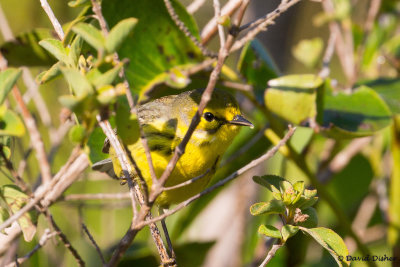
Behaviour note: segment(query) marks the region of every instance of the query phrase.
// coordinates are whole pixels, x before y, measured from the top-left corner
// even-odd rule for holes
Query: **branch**
[[[82,227],[87,235],[91,242],[95,248],[104,266],[106,263],[106,262],[102,253],[99,247],[93,237],[90,233],[88,229],[84,223],[82,223]]]
[[[190,14],[194,14],[205,2],[207,0],[195,0],[186,8],[188,13]]]
[[[283,245],[276,244],[274,245],[273,245],[271,249],[268,253],[265,259],[260,265],[259,267],[262,267],[266,266],[275,255],[278,249],[282,247]]]
[[[51,232],[50,229],[46,229],[45,228],[44,233],[40,239],[38,244],[29,252],[24,256],[20,258],[16,259],[16,261],[5,266],[8,267],[13,267],[18,265],[16,264],[20,264],[24,262],[30,258],[33,254],[46,244],[47,241],[58,233],[54,232]]]
[[[256,35],[262,31],[266,31],[268,26],[275,23],[273,21],[292,6],[299,2],[301,0],[289,0],[287,1],[282,1],[280,5],[273,11],[266,15],[264,18],[260,19],[260,22],[256,21],[258,23],[256,27],[252,30],[250,31],[243,37],[240,40],[236,41],[231,50],[231,52],[235,51],[239,49],[244,46],[247,42],[255,38]]]
[[[223,25],[217,24],[218,32],[219,33],[220,45],[221,48],[224,47],[225,42],[225,38],[224,27]],[[218,22],[219,18],[221,17],[221,13],[220,4],[219,0],[213,0],[214,5],[213,3],[215,13],[214,17],[217,22]]]
[[[187,37],[200,49],[203,55],[210,57],[218,57],[215,53],[210,51],[200,43],[197,39],[190,31],[186,26],[179,18],[179,17],[176,13],[170,1],[171,0],[164,0],[165,5],[168,12],[174,22],[177,26],[184,34]]]
[[[270,158],[278,151],[280,147],[284,145],[294,133],[296,129],[289,126],[289,131],[279,143],[262,156],[254,160],[240,169],[236,171],[227,177],[217,182],[217,183],[179,204],[173,209],[166,212],[164,214],[152,219],[137,225],[138,229],[139,228],[144,226],[142,224],[148,225],[147,224],[156,222],[165,218],[175,213],[183,208],[187,206],[195,200],[206,194],[207,194],[219,187],[234,179],[264,161]]]
[[[54,14],[52,10],[47,1],[48,0],[40,0],[41,4],[42,7],[48,16],[58,36],[60,40],[63,40],[64,38],[64,33],[62,27],[57,19]]]
[[[217,31],[217,25],[218,25],[217,21],[214,16],[203,28],[201,34],[201,43],[204,45],[214,36]],[[244,0],[229,0],[224,6],[221,11],[221,15],[224,16],[231,16],[241,5],[243,1]]]
[[[129,199],[130,197],[130,193],[110,193],[108,194],[100,193],[98,194],[74,194],[68,195],[63,198],[64,201],[73,201],[80,200],[78,201],[87,200],[118,200]]]

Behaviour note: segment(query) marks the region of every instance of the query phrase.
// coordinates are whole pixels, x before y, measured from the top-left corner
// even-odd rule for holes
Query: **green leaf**
[[[265,187],[266,187],[272,192],[280,193],[280,189],[279,191],[281,181],[285,181],[285,179],[279,176],[275,175],[265,175],[263,176],[255,176],[253,177],[253,181]]]
[[[259,234],[274,238],[281,239],[282,237],[281,233],[278,229],[271,225],[260,225],[258,229],[258,232]]]
[[[317,212],[314,208],[310,207],[301,211],[303,215],[308,215],[308,217],[305,221],[301,222],[298,222],[297,225],[300,226],[308,228],[312,228],[317,226],[318,224],[318,217]]]
[[[89,0],[72,0],[74,1],[69,1],[68,4],[70,7],[79,7],[85,5],[89,3]]]
[[[61,41],[54,39],[49,38],[43,40],[38,43],[49,52],[58,60],[68,65],[72,65],[73,63],[70,59],[68,55],[67,49],[65,48],[64,47]]]
[[[73,41],[71,45],[70,50],[69,56],[74,63],[74,65],[77,65],[80,57],[83,43],[83,39],[79,36],[76,36],[76,37]]]
[[[139,124],[135,113],[131,113],[129,106],[126,101],[120,101],[116,113],[116,123],[118,136],[122,139],[123,143],[127,145],[135,143],[138,139],[140,135]]]
[[[69,138],[72,142],[77,143],[79,144],[83,142],[86,136],[86,128],[81,125],[75,125],[70,129],[69,134]]]
[[[58,99],[61,104],[69,109],[74,112],[78,112],[82,110],[84,100],[72,95],[62,95],[64,96],[60,96]]]
[[[13,185],[4,185],[1,189],[1,196],[5,201],[8,205],[12,213],[18,212],[30,199],[26,194],[21,191],[17,186]],[[35,210],[30,211],[25,213],[18,219],[18,223],[20,226],[24,236],[25,241],[30,242],[33,238],[36,232],[37,214]]]
[[[98,51],[100,51],[104,50],[105,46],[105,41],[104,37],[101,32],[101,31],[94,27],[93,25],[81,22],[77,24],[72,28],[72,31],[76,33],[90,45]]]
[[[85,76],[78,71],[80,70],[69,68],[62,68],[61,70],[64,76],[68,83],[72,88],[76,96],[76,97],[81,98],[93,93],[93,89],[91,85]]]
[[[312,190],[306,189],[304,191],[304,196],[308,198],[311,198],[316,196],[317,194],[317,190],[315,189]]]
[[[316,95],[317,90],[323,83],[322,79],[315,75],[307,74],[302,75],[290,75],[281,77],[268,82],[269,87],[265,92],[264,98],[266,107],[276,115],[283,119],[296,124],[300,124],[308,119],[315,117],[317,113],[316,106]]]
[[[8,212],[6,208],[0,207],[0,223],[2,223],[8,219],[10,217]]]
[[[106,137],[100,127],[96,127],[89,136],[86,145],[85,153],[86,151],[92,164],[96,162],[98,162],[107,158],[109,158],[108,154],[102,152],[104,141]]]
[[[37,76],[35,80],[40,84],[43,84],[48,82],[58,77],[61,73],[61,71],[60,66],[61,66],[60,62],[57,62],[49,69],[41,73]]]
[[[342,93],[340,93],[333,95],[332,92],[327,92],[324,100],[324,107],[323,126],[327,128],[322,132],[331,137],[340,139],[343,138],[350,138],[367,136],[372,135],[378,131],[383,129],[391,124],[392,120],[392,115],[388,107],[375,91],[367,87],[363,86],[350,95]]]
[[[315,67],[321,57],[321,55],[323,48],[323,40],[320,38],[315,38],[311,39],[305,39],[300,41],[297,45],[292,48],[292,52],[295,58],[303,64],[308,67],[311,68]]]
[[[337,262],[339,266],[349,266],[350,262],[346,261],[346,257],[349,253],[347,248],[344,242],[340,236],[330,229],[321,227],[308,229],[309,228],[299,227],[303,232],[308,234],[312,237],[323,247],[328,251]],[[341,262],[339,259],[339,257],[343,259]]]
[[[255,92],[258,97],[262,97],[263,92],[266,87],[267,83],[270,79],[276,78],[280,72],[277,67],[271,56],[261,42],[255,39],[246,44],[243,48],[238,62],[237,68],[242,76],[245,77],[247,82],[255,87]]]
[[[50,66],[55,63],[54,57],[39,45],[39,41],[48,38],[52,38],[52,31],[48,29],[35,29],[31,31],[17,35],[15,40],[11,41],[5,43],[0,46],[0,50],[2,54],[7,60],[9,66]]]
[[[268,214],[284,214],[286,210],[284,203],[279,200],[273,199],[267,202],[262,202],[253,204],[250,208],[250,213],[255,216],[255,215]]]
[[[119,21],[110,31],[109,34],[106,39],[105,44],[106,49],[110,53],[116,52],[131,32],[137,23],[138,20],[135,18],[130,18]]]
[[[115,80],[117,78],[120,71],[123,66],[123,63],[121,62],[118,64],[113,68],[104,73],[97,76],[91,81],[94,86],[98,89],[99,88],[107,85],[111,85]]]
[[[133,34],[129,34],[124,42],[118,51],[120,58],[128,58],[130,63],[126,68],[126,76],[133,91],[138,92],[143,96],[156,85],[165,82],[166,76],[171,68],[179,68],[180,72],[186,70],[203,59],[201,52],[196,46],[175,24],[168,13],[162,0],[144,1],[118,0],[120,1],[108,0],[102,1],[102,9],[106,20],[111,28],[122,20],[134,17],[139,20],[133,30]],[[179,18],[186,26],[195,37],[199,38],[199,33],[194,19],[178,1],[174,0],[171,2]]]
[[[379,95],[386,103],[392,112],[392,113],[396,114],[400,114],[400,79],[382,78],[379,79],[362,83],[360,83],[369,87],[379,94]]]
[[[299,200],[296,202],[294,206],[303,209],[305,209],[314,205],[318,201],[318,197],[313,197],[309,198],[302,196],[301,196]]]
[[[286,240],[293,236],[298,232],[299,228],[299,227],[287,224],[283,226],[281,230],[282,240],[283,238],[284,242],[288,241]]]
[[[8,110],[6,106],[4,105],[0,107],[0,136],[8,135],[13,136],[22,137],[25,133],[25,129],[24,125],[20,119],[18,115],[11,110]]]
[[[0,105],[2,105],[8,94],[11,90],[21,75],[22,71],[22,70],[11,68],[9,68],[5,70],[0,72]]]

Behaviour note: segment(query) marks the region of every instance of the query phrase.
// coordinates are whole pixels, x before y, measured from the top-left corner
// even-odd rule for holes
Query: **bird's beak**
[[[246,119],[241,115],[236,115],[233,119],[233,120],[227,122],[230,124],[242,126],[250,126],[252,129],[254,126],[251,122]]]

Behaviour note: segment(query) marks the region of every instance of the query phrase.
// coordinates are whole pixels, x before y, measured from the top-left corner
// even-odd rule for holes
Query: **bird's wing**
[[[92,166],[92,170],[99,171],[105,173],[106,173],[113,178],[118,179],[118,178],[115,173],[113,168],[113,164],[111,159],[105,159],[103,160],[102,160],[93,164]]]

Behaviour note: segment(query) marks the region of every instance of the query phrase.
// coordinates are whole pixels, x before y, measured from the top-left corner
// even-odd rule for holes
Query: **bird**
[[[242,126],[255,127],[242,115],[237,101],[231,94],[220,89],[214,89],[211,99],[208,103],[203,112],[199,123],[192,135],[185,149],[185,153],[180,158],[170,176],[165,183],[165,187],[177,185],[198,176],[203,176],[192,183],[181,187],[163,192],[158,197],[155,202],[159,207],[167,209],[170,205],[179,203],[204,190],[217,170],[221,158]],[[150,151],[155,172],[157,177],[161,176],[174,153],[175,149],[183,139],[196,112],[202,96],[203,90],[197,89],[174,95],[164,96],[137,107],[138,121],[143,130]],[[127,146],[147,185],[151,189],[152,181],[144,147],[140,139]],[[92,169],[108,173],[110,176],[123,177],[122,169],[114,149],[106,141],[102,151],[109,151],[109,158],[93,164]],[[137,177],[137,172],[132,175]]]

